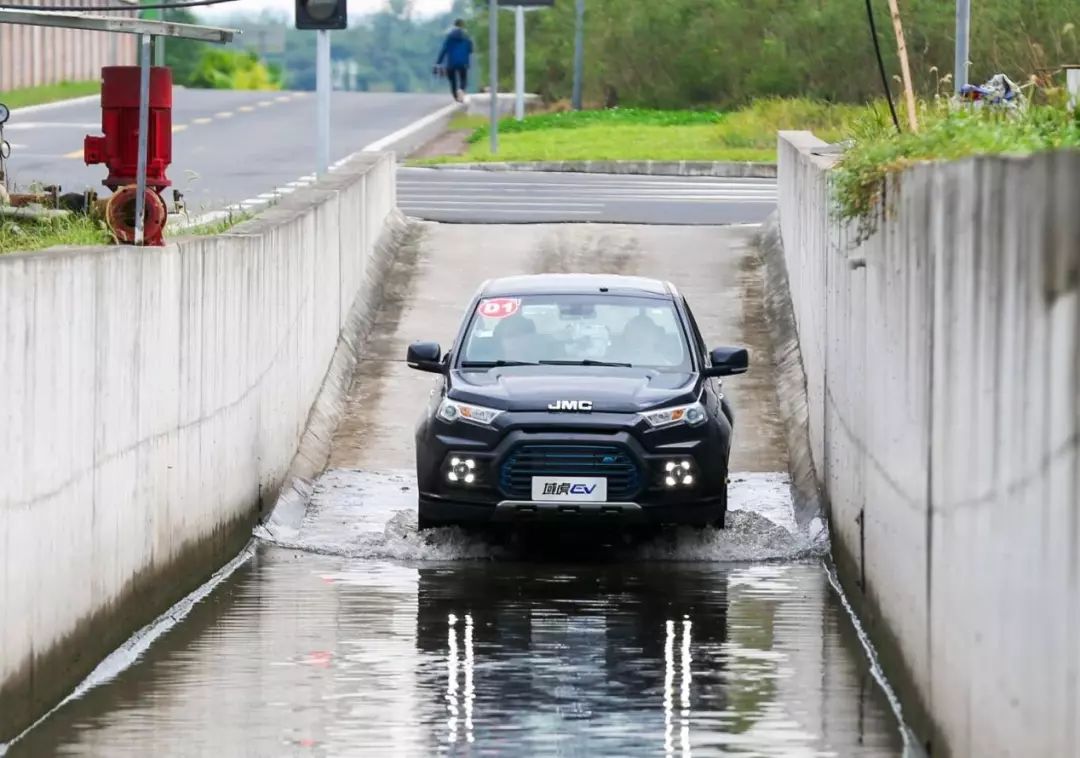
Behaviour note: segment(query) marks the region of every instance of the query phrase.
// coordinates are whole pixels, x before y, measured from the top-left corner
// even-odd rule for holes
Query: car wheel
[[[728,478],[725,473],[725,479],[726,483],[724,489],[721,502],[722,506],[718,517],[713,521],[712,526],[717,529],[724,529],[725,527],[728,499],[728,491],[729,483]]]

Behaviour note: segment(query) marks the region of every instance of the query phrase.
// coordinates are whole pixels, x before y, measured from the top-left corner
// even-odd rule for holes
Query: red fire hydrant
[[[103,183],[115,193],[107,207],[107,220],[120,242],[134,242],[135,206],[138,159],[140,69],[135,66],[103,67],[101,99],[103,136],[85,136],[84,157],[86,165],[104,163],[110,172]],[[167,219],[167,209],[160,193],[171,184],[165,172],[171,161],[172,137],[171,113],[172,101],[172,71],[165,67],[154,67],[150,69],[149,88],[149,109],[146,176],[146,211],[144,215],[144,240],[147,245],[163,245],[162,233]]]

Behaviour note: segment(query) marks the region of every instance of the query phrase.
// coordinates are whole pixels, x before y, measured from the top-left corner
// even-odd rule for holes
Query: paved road
[[[663,224],[723,224],[763,222],[776,206],[776,183],[774,179],[729,179],[532,172],[507,172],[409,168],[398,171],[399,206],[409,215],[438,222],[481,223],[493,221],[508,223],[565,222],[570,221]]]
[[[484,227],[424,223],[398,260],[333,443],[331,463],[303,514],[276,513],[253,557],[119,674],[64,706],[12,748],[11,756],[78,755],[370,755],[374,756],[515,755],[654,756],[658,755],[897,756],[902,746],[897,721],[871,675],[853,627],[816,556],[822,547],[797,527],[785,475],[786,455],[763,317],[762,273],[747,228],[694,226],[546,225]],[[415,530],[412,436],[414,420],[432,385],[432,376],[409,371],[401,362],[409,340],[431,338],[448,342],[469,296],[482,278],[503,274],[579,270],[667,276],[688,295],[709,342],[747,344],[753,357],[752,372],[724,383],[738,414],[729,530],[681,533],[635,548],[609,548],[565,539],[540,551],[497,545],[447,529],[422,537]]]
[[[176,89],[174,101],[174,162],[168,173],[176,188],[185,193],[190,213],[196,214],[252,199],[311,173],[315,167],[315,144],[313,134],[315,99],[312,93],[221,91]],[[15,109],[5,129],[6,138],[14,145],[9,167],[14,182],[24,187],[32,182],[58,183],[67,191],[80,191],[86,187],[99,187],[107,172],[103,166],[86,167],[82,160],[82,139],[85,134],[100,134],[100,105],[96,102],[82,102],[22,113]],[[437,95],[335,93],[332,110],[333,130],[331,160],[336,161],[444,106],[448,99]]]

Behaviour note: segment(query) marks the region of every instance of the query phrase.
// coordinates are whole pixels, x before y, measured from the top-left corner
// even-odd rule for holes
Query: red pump
[[[108,220],[119,241],[128,241],[134,239],[135,191],[138,160],[139,102],[140,69],[136,66],[113,66],[103,68],[101,99],[103,136],[85,136],[84,159],[87,165],[103,163],[109,168],[109,173],[103,184],[123,197],[116,197]],[[147,190],[144,238],[147,245],[161,245],[166,215],[159,211],[165,205],[160,193],[172,183],[165,174],[172,158],[172,77],[170,68],[154,67],[150,69],[146,184]]]

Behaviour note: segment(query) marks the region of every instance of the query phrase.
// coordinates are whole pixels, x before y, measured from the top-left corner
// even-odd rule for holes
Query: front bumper
[[[540,522],[707,525],[715,522],[726,510],[727,464],[731,430],[725,417],[711,418],[700,427],[678,427],[656,430],[633,425],[626,416],[597,414],[583,418],[529,418],[494,430],[461,422],[449,424],[434,420],[420,427],[417,437],[417,463],[420,517],[428,523],[469,524]],[[616,450],[635,465],[637,476],[619,478],[620,487],[611,487],[616,480],[610,478],[607,502],[534,501],[523,483],[528,477],[508,476],[506,466],[516,453],[529,446]],[[666,488],[663,467],[672,460],[691,460],[695,469],[693,486]],[[475,479],[469,484],[447,481],[448,462],[455,458],[475,461]],[[540,475],[564,476],[589,475],[587,471],[538,471]]]
[[[419,516],[429,525],[516,525],[539,524],[577,525],[591,527],[661,526],[668,525],[708,526],[716,523],[726,511],[726,498],[720,497],[707,500],[670,504],[541,502],[531,501],[502,501],[495,503],[465,502],[421,497],[419,504]]]

